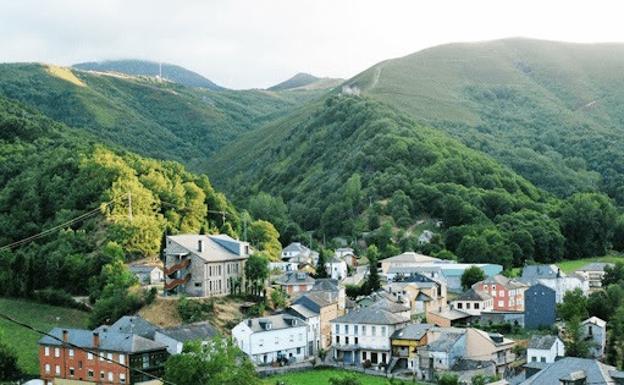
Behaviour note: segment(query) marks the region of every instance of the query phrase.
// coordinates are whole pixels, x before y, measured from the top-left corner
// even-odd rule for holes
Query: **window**
[[[60,349],[58,348],[54,348],[54,357],[58,357],[56,358],[60,357]]]
[[[296,352],[297,355],[300,355],[301,353],[301,348],[299,347],[297,347]]]
[[[471,309],[471,304],[472,303],[468,302],[466,304],[466,309]]]
[[[194,285],[194,287],[202,287],[202,282],[195,282]]]
[[[504,297],[505,295],[504,291],[502,289],[500,292],[499,290],[499,295],[500,297]]]
[[[44,350],[44,354],[46,357],[50,355],[50,348],[47,346],[45,346]]]
[[[504,301],[500,301],[499,299],[498,304],[499,307],[504,307]]]
[[[104,371],[100,371],[100,379],[103,380],[104,380],[105,376],[105,372]]]
[[[457,308],[459,309],[463,309],[463,303],[459,302],[457,304]]]
[[[69,349],[69,357],[74,357],[74,349]]]
[[[593,330],[592,326],[589,326],[588,329],[588,334],[589,336],[593,336]]]
[[[107,356],[108,360],[111,361],[113,360],[113,355],[112,353],[108,353]]]
[[[339,328],[340,330],[339,325],[340,324],[335,324],[335,333],[338,334],[339,334]]]
[[[336,344],[340,344],[340,336],[336,336]]]
[[[61,372],[61,368],[60,365],[56,365],[55,368],[55,374],[58,376],[60,376]]]
[[[496,285],[493,284],[492,287],[492,295],[496,296],[494,295],[496,295]]]
[[[50,364],[45,364],[45,373],[50,373]]]
[[[345,337],[345,344],[348,345],[349,343],[349,337],[347,337],[349,336]]]
[[[121,373],[119,376],[119,380],[120,384],[125,384],[126,382],[126,378],[125,373]]]
[[[358,342],[358,337],[355,337],[355,342],[354,342],[357,346]]]
[[[72,378],[74,375],[74,369],[75,368],[71,367],[69,369],[69,374]]]
[[[354,335],[356,335],[357,337],[358,333],[358,325],[354,325]]]
[[[362,352],[362,357],[363,361],[366,361],[367,359],[367,352]]]
[[[119,354],[119,363],[123,365],[125,364],[125,355],[123,354]]]
[[[381,328],[381,335],[385,337],[386,335],[386,328],[387,327],[383,326]]]
[[[479,309],[480,308],[480,304],[479,303],[475,303],[474,305],[474,309]]]
[[[93,360],[93,354],[90,352],[88,352],[87,355],[88,360]]]
[[[364,325],[362,325],[362,335],[365,336],[366,334],[366,326]]]
[[[301,333],[299,333],[299,341],[303,341],[303,334]]]
[[[108,380],[109,382],[113,382],[114,378],[113,372],[108,372]]]
[[[99,354],[99,359],[100,361],[104,361],[105,353],[101,352]]]
[[[540,357],[540,362],[546,362],[546,357]]]
[[[535,356],[534,355],[531,359],[532,362],[537,362],[537,357]]]
[[[344,327],[344,334],[349,334],[349,325],[345,324]]]
[[[94,377],[94,373],[93,369],[88,369],[88,376],[89,378],[93,378]]]
[[[377,327],[373,326],[371,328],[371,336],[375,336],[376,334],[376,328]]]

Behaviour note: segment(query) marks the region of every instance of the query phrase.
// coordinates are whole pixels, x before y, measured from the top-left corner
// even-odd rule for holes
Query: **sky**
[[[0,0],[0,62],[42,62],[65,65],[86,61],[135,58],[178,64],[201,74],[222,86],[238,89],[267,87],[286,79],[298,72],[307,72],[319,76],[349,78],[382,60],[406,55],[431,46],[453,42],[489,40],[510,37],[526,37],[577,42],[624,42],[624,30],[621,23],[624,6],[621,1],[497,0],[428,0],[168,0]]]

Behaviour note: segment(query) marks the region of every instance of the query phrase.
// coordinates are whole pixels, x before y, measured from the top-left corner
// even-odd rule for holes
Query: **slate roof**
[[[205,321],[191,324],[183,325],[176,327],[161,329],[159,332],[166,335],[171,338],[175,339],[176,341],[183,342],[197,340],[206,340],[210,339],[218,334],[217,330],[208,322]]]
[[[477,290],[473,288],[470,289],[464,292],[455,299],[457,301],[483,301],[488,300],[492,298],[489,294],[483,291]]]
[[[98,350],[114,352],[134,353],[166,349],[166,345],[140,336],[135,334],[129,334],[112,331],[99,332],[99,337],[100,341]],[[93,331],[82,329],[64,329],[56,327],[49,331],[51,335],[62,340],[63,336],[63,330],[68,330],[68,342],[77,346],[88,349],[93,349],[97,348],[93,344]],[[42,345],[61,346],[61,342],[49,336],[44,336],[37,342]]]
[[[533,335],[529,341],[528,348],[533,349],[549,350],[554,344],[558,337],[551,335]]]
[[[419,324],[410,324],[401,329],[396,331],[392,334],[391,339],[417,340],[422,339],[427,333],[427,331],[434,327],[434,325],[425,323]]]
[[[394,313],[400,313],[410,311],[410,307],[400,303],[392,301],[386,298],[381,298],[370,304],[369,308],[385,310]]]
[[[283,249],[282,252],[305,252],[310,250],[305,246],[298,242],[293,242]]]
[[[405,319],[399,316],[385,310],[372,308],[359,308],[351,311],[347,314],[330,321],[332,323],[368,324],[377,325],[393,325],[405,323]]]
[[[320,279],[316,279],[313,287],[312,291],[327,291],[338,292],[340,289],[339,283],[337,280],[328,278],[318,278]]]
[[[487,278],[477,284],[481,283],[486,284],[495,284],[500,285],[506,288],[511,289],[522,287],[527,287],[527,284],[513,279],[508,278],[500,274],[498,274]]]
[[[159,328],[139,316],[123,316],[110,326],[106,325],[100,326],[93,331],[96,332],[104,332],[108,331],[113,332],[118,332],[128,334],[135,334],[145,338],[152,339],[154,338],[155,333]]]
[[[310,277],[309,273],[295,271],[293,272],[288,272],[276,279],[276,283],[280,285],[301,285],[314,284],[315,282],[314,278]]]
[[[586,378],[586,383],[599,385],[602,384],[606,385],[615,383],[613,379],[609,373],[613,372],[616,368],[604,364],[594,359],[589,359],[569,357],[564,357],[548,366],[519,385],[548,385],[559,384],[561,379],[575,372],[583,371]]]
[[[387,263],[387,262],[394,263],[429,263],[433,262],[440,261],[440,259],[413,252],[406,252],[399,255],[384,259],[378,262]]]
[[[553,264],[549,265],[528,265],[523,267],[522,274],[522,279],[553,278],[556,278],[559,271],[559,269],[556,265]],[[561,272],[561,276],[565,276],[565,274]]]
[[[291,305],[287,310],[288,313],[295,316],[298,316],[305,319],[313,318],[319,316],[319,313],[312,310],[302,304],[294,303],[296,304]]]
[[[455,309],[448,309],[440,312],[433,311],[429,313],[431,313],[437,316],[453,321],[471,317],[471,315]]]
[[[208,262],[219,262],[231,260],[246,259],[243,249],[246,243],[238,241],[226,235],[209,235],[185,234],[181,235],[167,236],[167,252],[175,246],[195,255]],[[202,242],[202,251],[198,251],[198,245],[200,239]]]
[[[462,337],[464,336],[465,332],[444,332],[434,341],[429,343],[421,349],[424,350],[434,352],[449,352]]]
[[[586,324],[590,323],[598,326],[602,328],[605,328],[606,326],[606,321],[594,316],[591,317],[587,319],[582,322],[583,325]]]
[[[288,314],[283,313],[265,317],[248,319],[243,321],[244,323],[250,327],[253,332],[263,332],[268,331],[262,326],[268,322],[272,323],[271,324],[271,330],[279,330],[291,328],[295,327],[299,327],[307,325],[307,323],[298,317]],[[292,320],[297,320],[297,325],[293,326],[292,324]]]
[[[130,271],[136,274],[146,274],[150,273],[155,269],[163,270],[161,268],[157,266],[141,265],[130,265],[129,268]]]

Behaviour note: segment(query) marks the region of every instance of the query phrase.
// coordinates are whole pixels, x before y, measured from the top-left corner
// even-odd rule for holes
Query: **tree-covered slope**
[[[49,119],[16,103],[0,97],[0,228],[0,279],[3,283],[0,295],[29,296],[33,291],[50,287],[83,294],[90,290],[89,279],[99,274],[102,266],[110,261],[105,251],[108,242],[114,242],[130,258],[157,256],[165,229],[171,232],[225,232],[235,236],[240,227],[239,214],[223,195],[215,191],[206,176],[188,173],[180,163],[150,159],[126,152],[116,151],[97,143],[93,138]],[[6,246],[57,226],[61,228],[22,244]],[[131,216],[129,210],[131,196]]]
[[[83,70],[103,72],[112,72],[130,75],[147,76],[151,77],[162,76],[163,79],[189,87],[197,87],[206,88],[212,90],[220,90],[224,89],[203,76],[180,66],[166,63],[160,63],[143,60],[129,59],[127,60],[109,60],[97,62],[87,62],[75,64],[72,67]]]
[[[444,130],[471,147],[489,154],[544,189],[563,196],[579,191],[603,190],[616,199],[619,204],[624,204],[624,111],[621,107],[624,101],[624,44],[578,44],[520,39],[507,39],[480,43],[451,44],[427,49],[405,57],[381,62],[347,82],[363,93],[400,109],[418,121]]]
[[[320,93],[310,92],[296,92],[280,93],[256,90],[250,91],[211,90],[185,87],[177,84],[133,77],[97,74],[61,67],[33,64],[0,64],[0,94],[33,107],[49,117],[81,131],[85,131],[109,145],[116,145],[147,156],[180,161],[194,170],[202,170],[207,157],[222,145],[235,139],[244,132],[287,111],[311,98],[317,97]]]

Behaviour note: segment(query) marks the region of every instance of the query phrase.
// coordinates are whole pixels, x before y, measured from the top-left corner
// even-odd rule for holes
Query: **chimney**
[[[62,331],[63,341],[65,343],[69,342],[68,341],[68,333],[69,335],[68,329],[67,331],[66,329]]]
[[[98,332],[93,332],[93,346],[94,348],[98,348],[100,344],[100,337]]]
[[[198,241],[198,252],[203,252],[203,241],[204,240],[200,239]]]

